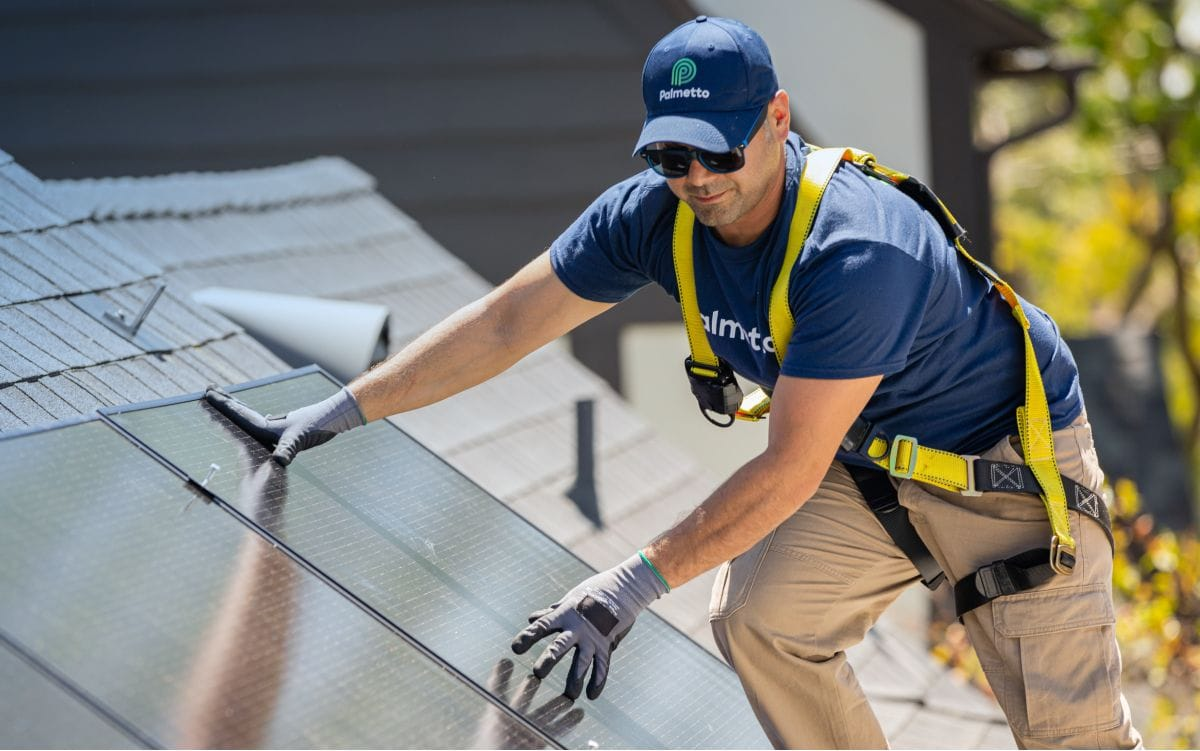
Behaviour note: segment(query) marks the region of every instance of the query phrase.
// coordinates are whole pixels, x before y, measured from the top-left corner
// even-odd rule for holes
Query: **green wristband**
[[[645,555],[640,549],[639,551],[639,555],[641,559],[651,570],[663,585],[666,589],[667,593],[671,592],[671,587],[654,565]]]

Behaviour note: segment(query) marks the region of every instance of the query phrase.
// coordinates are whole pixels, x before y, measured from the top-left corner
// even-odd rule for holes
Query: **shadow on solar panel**
[[[659,618],[645,614],[613,657],[614,670],[602,698],[571,703],[561,696],[566,670],[539,682],[529,674],[535,655],[513,656],[508,646],[531,610],[549,603],[592,572],[587,566],[389,422],[378,421],[299,456],[285,471],[287,484],[264,488],[254,477],[269,466],[268,452],[197,398],[109,411],[108,416],[141,442],[206,488],[354,601],[427,650],[432,657],[517,712],[556,742],[569,747],[750,747],[767,745],[730,669]],[[238,391],[238,397],[260,412],[278,414],[328,396],[340,387],[320,370],[308,369]],[[389,698],[399,705],[416,698],[397,693]]]
[[[549,740],[494,699],[445,670],[395,632],[220,507],[206,503],[186,481],[108,425],[92,422],[0,440],[0,651],[0,747],[545,747]],[[242,455],[237,497],[253,515],[278,510],[289,493],[290,478],[267,463]]]

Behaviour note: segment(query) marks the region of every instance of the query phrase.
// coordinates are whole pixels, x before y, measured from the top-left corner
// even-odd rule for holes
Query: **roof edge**
[[[63,204],[71,206],[75,212],[94,219],[114,219],[169,215],[173,216],[206,214],[229,209],[260,209],[376,190],[376,181],[372,176],[346,159],[335,156],[321,156],[310,159],[272,167],[224,172],[186,172],[144,177],[133,176],[44,181],[47,191]]]

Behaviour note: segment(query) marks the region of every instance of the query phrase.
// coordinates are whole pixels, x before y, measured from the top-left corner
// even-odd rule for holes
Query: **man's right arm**
[[[274,448],[273,456],[280,464],[289,465],[297,452],[326,442],[339,433],[375,419],[429,405],[478,384],[510,367],[518,360],[613,305],[583,299],[564,285],[553,270],[547,252],[536,258],[514,276],[487,295],[456,312],[379,365],[355,379],[349,386],[324,401],[294,410],[281,418],[261,415],[214,386],[205,393],[209,402],[257,440]]]
[[[552,269],[548,251],[538,256],[511,278],[484,297],[460,309],[381,364],[355,379],[349,386],[365,419],[369,421],[432,404],[480,383],[509,368],[520,359],[614,305],[584,299],[567,288]]]

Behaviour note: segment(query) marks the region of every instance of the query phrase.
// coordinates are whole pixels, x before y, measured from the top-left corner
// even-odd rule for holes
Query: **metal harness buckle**
[[[911,436],[897,434],[892,441],[888,462],[888,473],[900,479],[911,479],[916,471],[919,443],[917,439]],[[898,458],[899,447],[904,441],[911,444],[908,466],[905,471],[898,471],[896,466]]]
[[[959,491],[961,495],[967,497],[978,497],[983,494],[976,489],[975,463],[980,457],[976,455],[962,455],[961,457],[966,463],[967,486],[965,490]]]
[[[1051,537],[1050,548],[1050,567],[1056,574],[1065,575],[1072,575],[1075,564],[1075,547],[1060,543],[1059,536],[1055,535]]]

